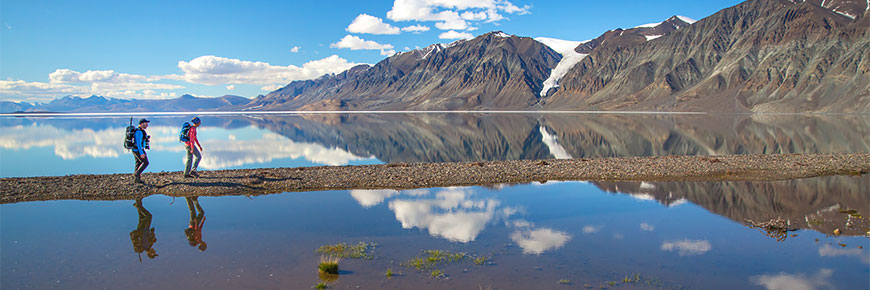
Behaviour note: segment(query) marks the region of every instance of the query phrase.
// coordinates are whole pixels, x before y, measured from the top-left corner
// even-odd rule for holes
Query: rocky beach
[[[82,200],[119,200],[139,198],[155,194],[180,197],[189,196],[255,195],[285,192],[362,189],[405,189],[438,187],[509,184],[555,181],[657,181],[661,182],[680,181],[759,181],[792,179],[838,175],[859,175],[870,173],[870,153],[844,153],[840,154],[804,154],[636,157],[586,159],[427,163],[397,163],[377,165],[304,167],[202,171],[200,178],[183,178],[180,172],[144,173],[143,178],[146,184],[133,184],[131,174],[77,175],[45,177],[0,178],[0,204],[30,201],[75,199]]]

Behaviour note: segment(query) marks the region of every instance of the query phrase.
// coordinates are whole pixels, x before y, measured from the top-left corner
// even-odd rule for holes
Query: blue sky
[[[93,94],[119,98],[169,98],[187,94],[205,97],[215,97],[229,94],[250,97],[265,94],[294,80],[311,79],[327,73],[336,73],[360,63],[374,64],[391,54],[439,43],[446,43],[496,30],[520,36],[547,37],[579,41],[593,38],[608,30],[662,21],[675,14],[700,19],[741,2],[736,0],[676,1],[647,0],[643,1],[615,0],[605,1],[462,0],[310,1],[86,1],[0,0],[0,100],[42,102],[68,95],[88,96]]]

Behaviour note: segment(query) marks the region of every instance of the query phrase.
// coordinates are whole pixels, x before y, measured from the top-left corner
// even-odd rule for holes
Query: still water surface
[[[322,280],[317,274],[318,246],[339,243],[376,243],[371,260],[342,259],[338,279],[328,283],[331,289],[579,289],[593,288],[792,289],[866,289],[870,280],[870,241],[865,237],[870,209],[870,176],[817,178],[769,182],[653,183],[574,182],[408,190],[364,190],[288,193],[248,197],[200,197],[196,201],[158,195],[147,197],[138,205],[133,201],[50,201],[0,205],[0,283],[3,289],[257,289],[261,288],[308,289]],[[745,153],[870,152],[870,123],[866,118],[791,116],[701,116],[392,114],[388,115],[314,115],[205,117],[200,134],[205,149],[202,169],[416,162],[498,160],[583,157],[740,154]],[[0,173],[3,177],[128,172],[132,159],[120,146],[126,118],[0,118]],[[182,149],[176,140],[177,127],[188,118],[152,117],[152,165],[148,171],[176,171],[182,168]],[[418,270],[407,263],[428,249],[467,254],[467,258]],[[748,227],[746,220],[767,221],[779,217],[790,221],[792,232],[768,232]],[[480,265],[472,258],[486,257]]]
[[[201,168],[205,170],[219,169],[418,162],[473,161],[630,156],[870,152],[870,117],[843,115],[636,115],[614,114],[323,114],[202,116],[203,124],[198,133],[204,149]],[[91,116],[74,118],[66,117],[34,118],[0,117],[0,177],[117,173],[132,172],[133,157],[121,145],[128,118]],[[149,172],[183,170],[184,149],[177,136],[183,122],[187,121],[193,116],[137,116],[152,120],[148,131],[152,138]]]

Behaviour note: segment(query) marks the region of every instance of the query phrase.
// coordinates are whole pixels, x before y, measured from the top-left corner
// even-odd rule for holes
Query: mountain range
[[[110,98],[95,95],[85,98],[70,96],[59,98],[44,104],[34,104],[0,101],[0,112],[6,113],[17,112],[166,112],[189,111],[214,111],[227,107],[243,105],[251,101],[247,98],[229,95],[216,98],[203,98],[186,94],[174,99],[160,99],[134,100]]]
[[[656,23],[625,29],[609,30],[593,40],[581,41],[521,37],[498,31],[484,34],[472,39],[434,45],[393,55],[373,65],[359,65],[341,73],[326,75],[316,79],[292,82],[280,89],[247,101],[240,99],[226,100],[224,106],[196,108],[204,110],[428,110],[573,110],[749,112],[811,112],[870,113],[870,35],[869,0],[749,0],[697,21],[678,16]],[[138,101],[134,110],[161,111],[147,107],[161,105]],[[91,106],[82,98],[83,105],[73,110],[109,110]],[[54,110],[44,106],[25,108],[18,104],[24,111]],[[129,108],[124,103],[108,104],[112,110]],[[14,108],[16,104],[2,104],[2,108]]]

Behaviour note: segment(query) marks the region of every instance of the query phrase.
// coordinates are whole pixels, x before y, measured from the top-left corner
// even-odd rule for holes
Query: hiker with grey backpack
[[[133,183],[144,184],[144,183],[141,179],[141,173],[148,167],[149,163],[145,149],[150,149],[150,137],[145,130],[147,128],[150,121],[146,119],[140,119],[138,127],[132,126],[132,116],[131,119],[131,124],[126,129],[124,148],[131,150],[135,160]]]
[[[197,169],[201,159],[201,151],[203,150],[197,138],[197,133],[196,129],[200,126],[201,122],[200,118],[195,117],[189,122],[185,122],[182,127],[179,137],[180,142],[184,143],[185,148],[187,152],[187,156],[185,164],[184,178],[188,178],[199,177]]]

